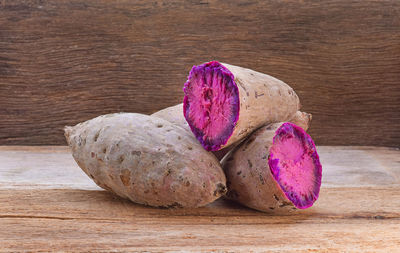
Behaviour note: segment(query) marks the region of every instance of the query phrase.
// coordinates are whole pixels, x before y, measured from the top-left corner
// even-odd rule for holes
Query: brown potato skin
[[[297,111],[293,118],[288,121],[302,128],[306,131],[310,128],[312,119],[312,114],[306,112],[298,111]]]
[[[166,120],[182,128],[191,133],[192,133],[190,127],[187,122],[183,114],[183,104],[181,103],[174,106],[171,106],[158,111],[150,115],[152,116],[161,118]]]
[[[100,116],[72,127],[66,127],[65,135],[72,150],[73,157],[84,172],[96,182],[99,186],[120,196],[141,204],[159,207],[198,207],[203,206],[215,200],[226,192],[226,178],[217,159],[202,148],[195,138],[191,138],[184,130],[163,119],[135,113],[121,113]]]
[[[226,175],[228,189],[227,198],[231,199],[251,208],[264,212],[281,213],[291,212],[296,209],[289,199],[285,195],[276,181],[273,177],[268,164],[269,151],[276,131],[283,123],[275,123],[261,128],[256,131],[229,153],[224,158],[221,162]],[[291,122],[307,130],[311,120],[311,114],[302,112],[298,112],[290,122]]]

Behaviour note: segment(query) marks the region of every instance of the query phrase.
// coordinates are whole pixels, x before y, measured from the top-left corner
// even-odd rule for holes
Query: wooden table
[[[319,199],[312,208],[294,213],[290,215],[275,216],[251,210],[225,200],[220,200],[203,208],[195,209],[158,209],[138,205],[122,199],[97,187],[78,167],[71,156],[67,147],[28,147],[2,146],[0,152],[0,251],[149,251],[153,252],[176,251],[199,251],[234,252],[238,251],[309,252],[400,252],[400,150],[393,148],[365,147],[344,147],[322,146],[318,147],[323,166],[323,183]]]

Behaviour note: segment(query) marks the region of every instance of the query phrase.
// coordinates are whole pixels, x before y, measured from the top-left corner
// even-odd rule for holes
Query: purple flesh
[[[230,71],[217,61],[212,61],[198,66],[194,66],[190,72],[187,81],[184,86],[184,91],[185,95],[183,103],[183,113],[191,129],[195,136],[206,150],[211,151],[216,151],[226,144],[233,132],[239,117],[240,104],[238,87],[234,81],[234,76]]]
[[[308,134],[301,128],[291,123],[284,123],[276,132],[273,140],[273,144],[270,149],[270,153],[268,161],[271,172],[273,176],[286,196],[297,208],[304,209],[310,207],[318,199],[321,183],[322,169],[314,142]]]

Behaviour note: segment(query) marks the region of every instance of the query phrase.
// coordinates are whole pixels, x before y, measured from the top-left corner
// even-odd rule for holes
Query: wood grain
[[[213,252],[379,252],[397,252],[400,244],[400,150],[393,148],[359,147],[318,147],[324,170],[322,187],[319,199],[312,208],[285,215],[270,215],[246,208],[226,200],[219,200],[205,207],[196,209],[161,209],[142,206],[120,198],[97,187],[89,180],[83,181],[88,177],[80,171],[66,147],[0,147],[0,252],[30,251],[115,252],[137,251],[154,252],[178,251]]]
[[[20,190],[8,191],[0,190],[0,199],[2,204],[0,208],[0,251],[77,251],[81,252],[106,251],[120,252],[140,250],[148,252],[183,251],[202,251],[235,252],[239,251],[308,252],[397,252],[400,241],[400,215],[398,207],[400,203],[399,186],[393,189],[379,188],[326,188],[321,191],[321,197],[317,205],[309,210],[288,216],[273,216],[246,209],[228,201],[220,200],[204,208],[188,210],[162,210],[140,206],[118,198],[105,191],[61,190]]]
[[[192,65],[214,59],[271,74],[293,86],[302,100],[303,110],[313,114],[313,122],[310,133],[320,145],[355,145],[400,146],[400,2],[395,0],[377,1],[372,0],[294,1],[219,1],[215,0],[173,1],[150,1],[62,0],[58,1],[38,0],[0,0],[0,145],[22,145],[65,144],[61,127],[86,120],[101,114],[120,111],[151,113],[162,108],[181,102],[183,84]]]

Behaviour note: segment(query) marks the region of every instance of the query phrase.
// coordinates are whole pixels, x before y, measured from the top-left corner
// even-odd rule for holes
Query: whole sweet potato
[[[72,150],[73,157],[85,173],[101,187],[113,192],[121,197],[128,198],[134,202],[147,205],[161,207],[196,207],[203,206],[215,200],[226,192],[226,180],[218,160],[211,154],[204,150],[198,142],[184,130],[163,119],[135,113],[122,113],[103,115],[75,126],[65,128],[65,135]]]

